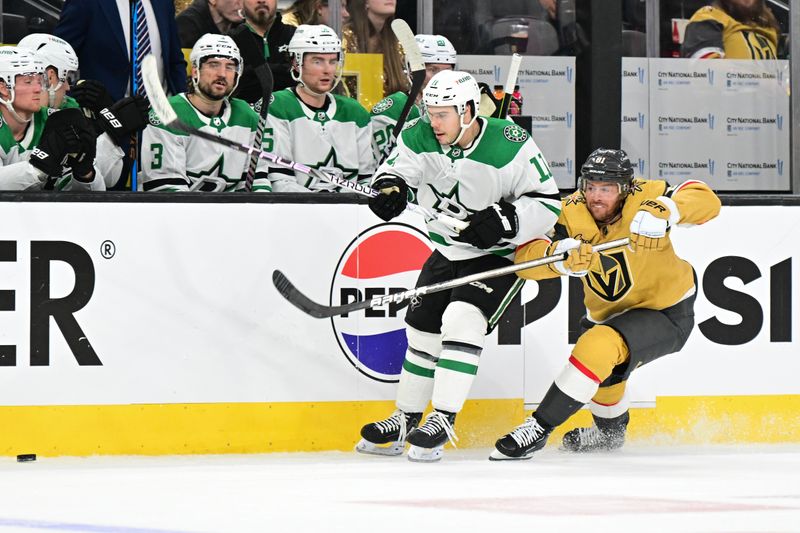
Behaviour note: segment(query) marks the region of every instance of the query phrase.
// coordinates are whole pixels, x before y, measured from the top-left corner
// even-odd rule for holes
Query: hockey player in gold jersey
[[[519,426],[498,440],[490,460],[526,459],[544,446],[551,432],[589,402],[594,421],[592,427],[575,429],[564,435],[563,448],[577,452],[615,449],[623,445],[629,417],[626,390],[627,379],[634,369],[664,355],[679,351],[687,340],[694,324],[693,308],[697,287],[696,276],[691,265],[676,255],[670,239],[671,227],[706,223],[718,215],[721,203],[715,193],[701,181],[691,180],[674,187],[661,180],[633,179],[633,167],[624,151],[599,148],[592,153],[582,167],[578,190],[562,200],[562,210],[552,236],[535,240],[518,249],[515,261],[522,262],[554,254],[570,252],[564,261],[522,271],[518,274],[525,279],[539,280],[564,275],[582,277],[586,312],[581,323],[582,333],[573,349],[568,362],[546,394],[536,411]],[[591,246],[624,237],[630,237],[630,246],[597,253]]]

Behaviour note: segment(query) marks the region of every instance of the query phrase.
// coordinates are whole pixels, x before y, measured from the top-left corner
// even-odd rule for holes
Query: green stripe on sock
[[[434,376],[434,369],[428,369],[410,362],[408,360],[404,360],[403,367],[408,372],[422,377],[433,378]]]
[[[476,375],[478,368],[478,366],[457,361],[450,360],[444,359],[440,359],[437,365],[439,367],[467,374]]]

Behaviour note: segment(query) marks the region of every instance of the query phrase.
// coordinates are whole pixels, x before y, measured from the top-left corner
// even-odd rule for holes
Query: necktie
[[[151,46],[143,0],[135,0],[134,23],[135,38],[134,41],[134,85],[133,90],[134,94],[144,94],[144,88],[142,78],[141,64],[145,56],[151,53]]]

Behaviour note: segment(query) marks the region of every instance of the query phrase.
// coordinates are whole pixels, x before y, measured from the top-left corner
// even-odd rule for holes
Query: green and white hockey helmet
[[[72,86],[79,80],[79,60],[72,46],[61,38],[46,33],[35,33],[26,36],[20,40],[17,47],[29,50],[37,54],[42,61],[45,67],[52,67],[56,69],[58,79],[62,82],[68,81]]]
[[[12,93],[12,101],[13,99],[13,91],[16,76],[23,75],[44,74],[44,63],[38,56],[29,50],[11,46],[0,47],[0,80],[4,81]]]
[[[480,88],[472,75],[466,72],[451,70],[443,70],[434,75],[423,92],[423,101],[426,108],[445,106],[455,106],[458,114],[463,117],[469,103],[473,103],[473,120],[478,116],[480,101]]]
[[[424,64],[447,64],[456,65],[457,54],[455,49],[451,42],[445,37],[441,35],[419,34],[415,36]]]
[[[234,61],[237,66],[237,81],[242,72],[243,64],[239,49],[235,42],[229,36],[216,34],[207,33],[200,37],[192,48],[190,55],[190,61],[193,67],[199,69],[201,64],[205,58],[217,57],[228,58]]]
[[[288,51],[295,60],[298,66],[302,66],[303,54],[308,53],[336,53],[340,62],[342,61],[342,48],[341,41],[333,29],[325,25],[311,25],[303,24],[298,26],[288,45]]]

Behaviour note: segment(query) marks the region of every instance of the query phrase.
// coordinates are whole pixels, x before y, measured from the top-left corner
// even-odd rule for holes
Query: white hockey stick
[[[514,53],[511,58],[511,61],[507,78],[504,88],[504,94],[500,109],[499,118],[505,119],[507,116],[510,104],[513,97],[514,86],[515,88],[522,57],[520,54]]]
[[[257,147],[247,145],[194,128],[180,121],[170,103],[161,85],[158,75],[155,57],[151,54],[145,57],[142,63],[142,77],[151,106],[158,117],[165,125],[211,142],[269,161],[278,166],[303,173],[334,184],[344,189],[370,197],[374,197],[381,193],[370,187],[312,167],[286,159]],[[438,220],[444,224],[459,230],[464,229],[468,223],[443,214],[436,214],[421,206],[409,203],[408,208],[413,211],[423,215],[429,220]]]
[[[273,270],[273,283],[280,294],[296,307],[305,313],[315,318],[328,318],[391,303],[398,303],[420,296],[447,290],[482,280],[499,277],[530,268],[565,260],[569,252],[562,253],[469,275],[454,279],[383,296],[378,296],[371,299],[338,306],[326,306],[313,301],[297,289],[280,270]],[[598,252],[630,244],[628,237],[592,246],[593,250]]]

